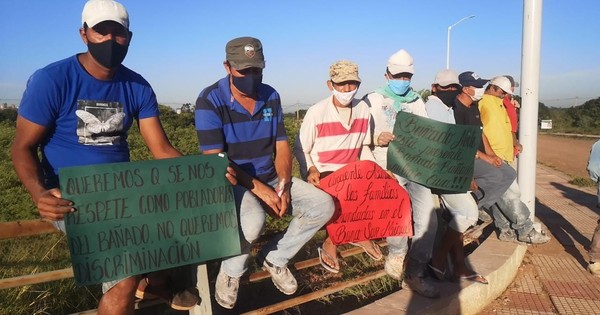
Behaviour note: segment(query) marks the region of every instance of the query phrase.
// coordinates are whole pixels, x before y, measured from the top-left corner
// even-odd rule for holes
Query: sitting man
[[[442,200],[452,217],[444,234],[440,239],[440,243],[434,252],[431,262],[428,266],[435,277],[442,281],[451,278],[455,281],[466,280],[487,284],[487,280],[482,276],[468,268],[465,262],[463,237],[466,230],[477,222],[478,216],[478,208],[476,202],[468,192],[462,193],[441,192],[431,189],[435,193],[439,193]],[[455,124],[453,107],[455,98],[461,91],[458,76],[453,70],[446,69],[438,72],[432,85],[432,93],[425,104],[428,117],[435,120],[449,124]],[[446,259],[449,253],[452,257],[453,275],[449,276],[446,271]]]
[[[289,296],[297,291],[297,283],[287,266],[289,261],[334,214],[334,204],[332,198],[326,193],[306,182],[291,177],[292,156],[283,122],[283,116],[279,94],[270,86],[262,83],[263,71],[265,64],[262,44],[257,38],[241,37],[229,41],[226,46],[226,59],[223,64],[228,75],[202,91],[196,102],[196,126],[200,149],[203,154],[227,153],[236,171],[239,185],[234,186],[234,195],[241,229],[242,255],[223,260],[215,285],[215,299],[222,306],[229,309],[234,308],[237,298],[240,277],[245,273],[251,245],[259,237],[265,222],[265,211],[279,218],[289,212],[293,217],[285,234],[279,239],[275,238],[263,248],[259,256],[263,268],[269,272],[276,287]]]
[[[486,153],[497,156],[505,163],[510,164],[514,158],[515,145],[513,138],[510,120],[502,101],[506,94],[512,94],[510,80],[502,75],[491,79],[478,106],[480,111],[484,134],[490,143],[491,152]],[[493,213],[495,225],[499,230],[499,239],[506,241],[517,241],[533,244],[542,244],[549,241],[550,237],[534,229],[530,216],[530,212],[526,205],[520,200],[520,189],[515,179],[508,189],[500,198],[493,208]]]
[[[398,236],[387,238],[389,253],[385,263],[385,269],[388,275],[397,280],[403,281],[403,286],[407,286],[424,296],[431,298],[436,298],[440,297],[440,292],[427,275],[427,265],[431,258],[437,230],[437,218],[430,189],[422,185],[394,174],[402,186],[408,191],[412,207],[413,229],[414,233],[409,251],[408,237]],[[387,153],[389,143],[394,140],[393,130],[398,112],[403,111],[417,115],[427,117],[423,99],[409,86],[414,72],[413,57],[402,48],[388,59],[387,67],[384,75],[387,81],[386,85],[367,95],[361,100],[371,107],[371,113],[373,120],[373,154],[377,162],[383,169],[387,169]],[[407,254],[409,258],[404,272],[404,261]]]
[[[354,98],[359,87],[361,81],[358,75],[358,65],[347,61],[339,61],[330,66],[330,78],[327,82],[327,86],[333,94],[309,108],[303,120],[296,143],[303,151],[303,157],[296,158],[305,162],[308,182],[318,187],[321,179],[348,164],[360,160],[374,160],[369,144],[371,139],[369,125],[370,113],[367,105]],[[328,236],[319,250],[319,256],[321,264],[326,270],[335,273],[339,272],[340,266],[337,257],[337,247]],[[354,244],[365,249],[366,253],[375,260],[381,260],[383,256],[377,244],[371,241],[362,241]]]

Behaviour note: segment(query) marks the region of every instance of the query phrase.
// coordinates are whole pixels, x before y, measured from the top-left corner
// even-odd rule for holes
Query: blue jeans
[[[472,225],[476,224],[478,217],[478,208],[477,204],[470,194],[471,193],[458,193],[456,194],[442,194],[440,196],[449,212],[452,214],[452,218],[449,223],[449,227],[458,232],[463,233]]]
[[[293,218],[284,234],[280,237],[275,237],[262,249],[260,255],[273,265],[281,267],[286,266],[289,260],[294,257],[297,253],[314,235],[318,230],[330,220],[334,212],[334,203],[330,195],[308,183],[296,178],[292,178],[291,193],[291,204],[287,211]],[[247,269],[246,263],[248,258],[252,243],[257,240],[261,233],[265,223],[266,213],[259,199],[251,192],[241,185],[236,185],[233,190],[239,217],[241,249],[242,254],[222,261],[221,268],[224,273],[231,277],[241,277]],[[277,179],[267,183],[274,188],[277,184]]]
[[[415,182],[410,181],[397,175],[395,175],[399,183],[408,191],[411,202],[413,226],[414,235],[412,238],[410,249],[408,247],[408,237],[397,236],[387,238],[389,253],[391,255],[404,255],[408,252],[409,263],[407,264],[406,273],[412,275],[421,275],[424,271],[426,265],[432,257],[432,252],[437,231],[437,215],[435,211],[432,196],[430,189]]]
[[[520,190],[517,182],[515,179],[506,192],[501,197],[492,209],[495,225],[501,232],[506,231],[512,228],[516,231],[519,236],[525,236],[529,234],[533,228],[533,223],[529,218],[530,212],[526,205],[521,200]]]

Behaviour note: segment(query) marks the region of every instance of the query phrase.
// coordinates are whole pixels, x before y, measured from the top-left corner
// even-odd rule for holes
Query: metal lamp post
[[[447,48],[446,65],[446,69],[449,69],[450,65],[450,33],[452,28],[462,22],[468,19],[474,18],[476,16],[474,15],[470,15],[472,16],[465,17],[461,19],[455,23],[449,26],[447,30]]]

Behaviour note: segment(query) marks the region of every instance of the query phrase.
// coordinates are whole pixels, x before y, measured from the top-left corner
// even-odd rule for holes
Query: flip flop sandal
[[[363,245],[359,243],[356,243],[350,242],[350,244],[359,247],[363,249],[367,255],[373,259],[373,260],[378,261],[382,260],[384,257],[380,249],[379,245],[374,242],[375,241],[370,241],[371,245],[371,248],[375,253],[370,252],[368,248]]]
[[[138,287],[135,293],[135,297],[140,300],[155,300],[160,298],[161,297],[157,295],[149,292],[147,291],[153,290],[145,277],[140,281],[144,281],[146,284],[143,289],[140,289],[139,284]]]
[[[460,275],[459,280],[463,280],[475,282],[483,284],[488,284],[488,281],[484,277],[477,273],[471,275],[461,276]]]
[[[435,268],[430,262],[427,266],[429,269],[431,274],[437,279],[441,281],[447,280],[446,279],[446,274],[445,270],[441,270],[437,268]]]
[[[339,273],[340,270],[338,266],[338,268],[333,267],[327,264],[322,258],[323,254],[324,255],[332,261],[338,261],[337,258],[333,257],[326,252],[326,251],[321,248],[323,247],[318,247],[317,250],[318,250],[319,260],[323,268],[330,272],[335,273]]]

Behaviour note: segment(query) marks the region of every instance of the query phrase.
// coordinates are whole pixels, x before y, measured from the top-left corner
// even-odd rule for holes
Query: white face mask
[[[473,96],[469,95],[473,101],[478,101],[483,97],[485,90],[485,88],[474,88],[474,94]]]
[[[346,106],[350,104],[356,94],[358,89],[348,92],[340,92],[333,88],[332,91],[333,95],[338,101],[340,103],[344,106]]]

